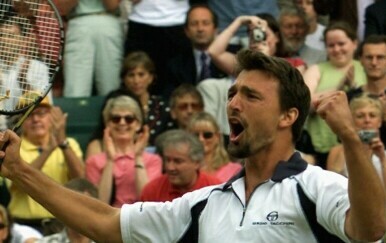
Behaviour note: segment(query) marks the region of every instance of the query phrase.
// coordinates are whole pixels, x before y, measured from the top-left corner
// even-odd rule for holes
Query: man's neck
[[[364,91],[365,91],[372,94],[376,94],[378,95],[385,91],[386,87],[386,77],[384,77],[380,79],[377,79],[371,80],[369,78],[366,85],[364,85]]]
[[[288,161],[294,152],[294,146],[272,146],[257,154],[246,159],[245,164],[245,169],[246,173],[245,180],[246,202],[248,203],[250,196],[257,186],[264,182],[272,177],[277,165],[281,161]]]

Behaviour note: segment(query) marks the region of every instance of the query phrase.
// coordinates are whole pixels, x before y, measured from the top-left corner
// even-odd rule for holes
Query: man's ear
[[[297,119],[299,115],[298,109],[294,108],[290,108],[290,109],[286,111],[281,114],[279,123],[279,127],[285,128],[286,127],[292,126],[293,124]]]
[[[174,109],[171,108],[170,111],[170,115],[173,120],[176,120],[176,114],[174,110]]]

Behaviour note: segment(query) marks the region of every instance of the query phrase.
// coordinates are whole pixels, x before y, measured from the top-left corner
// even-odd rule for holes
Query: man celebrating
[[[146,185],[142,192],[141,201],[153,201],[157,202],[170,201],[188,192],[212,185],[220,184],[220,181],[215,177],[208,175],[200,170],[201,165],[204,158],[204,148],[198,138],[183,130],[170,130],[160,135],[157,141],[160,145],[162,155],[164,162],[165,174],[160,177],[153,180]]]
[[[161,203],[148,202],[125,205],[120,209],[115,209],[96,201],[62,188],[40,173],[27,165],[19,158],[19,138],[10,131],[0,134],[0,142],[10,142],[5,151],[0,153],[0,157],[4,160],[1,170],[1,174],[11,179],[46,207],[66,224],[97,241],[120,242],[203,242],[282,242],[284,237],[293,237],[288,241],[297,242],[320,242],[326,239],[325,235],[320,236],[318,232],[328,235],[328,239],[348,241],[354,240],[367,241],[377,241],[385,234],[385,196],[382,184],[365,152],[359,137],[355,130],[345,94],[339,91],[324,95],[314,104],[317,111],[337,134],[342,142],[346,156],[349,179],[306,163],[295,151],[294,144],[299,136],[310,107],[310,93],[299,72],[293,68],[284,60],[246,50],[238,54],[240,72],[234,85],[230,88],[227,109],[231,129],[229,151],[233,155],[244,159],[245,170],[224,185],[207,187],[187,194],[171,202]],[[311,205],[310,210],[304,209],[303,205]],[[73,215],[79,215],[78,220],[73,220]],[[63,196],[53,197],[54,192]],[[62,198],[66,198],[66,204],[62,203]]]

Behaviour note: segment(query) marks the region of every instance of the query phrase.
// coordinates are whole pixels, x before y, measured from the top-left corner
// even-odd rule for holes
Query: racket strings
[[[60,18],[48,0],[0,0],[0,109],[0,113],[14,112],[23,109],[37,101],[48,92],[51,87],[54,74],[56,73],[60,64],[63,35],[62,31]]]

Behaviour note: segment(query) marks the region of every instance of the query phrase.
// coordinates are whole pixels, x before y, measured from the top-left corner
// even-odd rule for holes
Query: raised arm
[[[228,45],[230,40],[242,25],[247,25],[256,26],[260,24],[266,28],[266,21],[259,18],[255,16],[239,16],[225,29],[219,34],[208,48],[208,52],[216,66],[222,70],[229,75],[233,74],[236,62],[236,58],[234,54],[226,51]]]
[[[5,148],[5,152],[0,151],[0,158],[5,160],[2,165],[0,174],[12,180],[15,184],[26,192],[35,200],[41,204],[61,221],[65,224],[92,239],[99,242],[122,242],[120,230],[120,209],[111,207],[97,200],[62,187],[47,176],[30,166],[21,159],[19,154],[20,146],[20,140],[14,132],[8,130],[4,133],[0,133],[0,146],[9,141],[9,145]]]
[[[345,231],[348,237],[355,240],[366,241],[375,241],[381,239],[386,230],[385,213],[385,193],[382,183],[373,166],[371,160],[362,143],[356,131],[350,111],[345,93],[342,91],[336,91],[320,96],[314,104],[318,113],[328,124],[331,128],[339,137],[342,142],[349,177],[348,182],[348,192],[350,204],[350,208],[346,214],[345,227]]]

